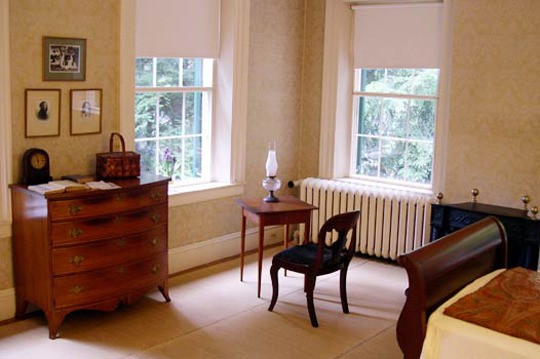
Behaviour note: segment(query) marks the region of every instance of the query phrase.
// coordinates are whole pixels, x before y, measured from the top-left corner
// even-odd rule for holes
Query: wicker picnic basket
[[[131,151],[125,151],[125,142],[121,134],[114,132],[111,134],[109,146],[109,152],[101,153],[96,154],[96,177],[99,179],[123,178],[136,177],[140,175],[140,156],[138,153]],[[121,152],[113,152],[113,141],[115,137],[119,138],[121,145]]]

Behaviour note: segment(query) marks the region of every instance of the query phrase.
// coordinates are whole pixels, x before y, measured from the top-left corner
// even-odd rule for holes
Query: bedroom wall
[[[10,32],[11,100],[12,124],[12,174],[14,182],[19,182],[21,175],[20,163],[23,153],[27,148],[36,147],[44,149],[49,153],[51,165],[51,175],[56,178],[66,173],[93,173],[95,169],[95,153],[104,151],[108,146],[108,134],[118,128],[118,81],[117,83],[119,9],[117,0],[9,0]],[[64,81],[58,82],[42,81],[42,36],[85,38],[87,42],[87,56],[86,81]],[[61,89],[61,99],[60,137],[25,138],[25,124],[24,111],[25,89]],[[103,92],[102,123],[102,134],[77,136],[70,136],[69,99],[69,90],[85,88],[101,88]],[[0,290],[13,287],[13,281],[11,251],[11,238],[1,238],[0,243]]]
[[[450,115],[445,196],[450,203],[468,201],[470,188],[480,189],[479,202],[515,207],[521,207],[520,197],[524,194],[531,196],[531,204],[540,206],[540,143],[537,138],[540,131],[540,92],[538,88],[540,79],[540,0],[455,0],[455,6]]]
[[[265,165],[269,140],[275,140],[277,145],[278,175],[283,183],[278,195],[289,193],[285,183],[289,180],[298,178],[297,160],[299,150],[300,126],[302,58],[304,27],[304,0],[251,0],[248,81],[247,136],[246,145],[246,176],[244,197],[266,195],[260,183],[265,176]],[[175,248],[239,232],[240,228],[240,209],[234,202],[235,197],[170,208],[170,247]],[[253,223],[248,222],[248,227],[254,227]],[[212,226],[207,226],[210,219]]]

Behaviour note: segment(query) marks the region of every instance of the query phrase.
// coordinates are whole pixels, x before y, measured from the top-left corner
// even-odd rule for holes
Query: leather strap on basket
[[[112,132],[110,138],[109,150],[110,152],[114,152],[113,149],[113,140],[115,136],[118,136],[119,139],[121,144],[121,148],[123,156],[125,156],[125,143],[122,135],[116,132]]]

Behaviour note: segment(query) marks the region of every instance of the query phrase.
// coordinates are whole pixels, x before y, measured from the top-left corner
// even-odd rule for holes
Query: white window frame
[[[9,44],[9,0],[1,0],[0,7],[0,79],[3,79],[0,83],[0,182],[0,238],[7,238],[11,236],[10,198],[8,185],[12,180],[12,167],[11,116],[11,98],[10,77]]]
[[[183,180],[176,183],[171,184],[172,187],[176,187],[210,182],[211,144],[212,110],[212,101],[214,89],[213,86],[213,80],[204,80],[203,83],[211,83],[211,86],[157,86],[156,80],[157,62],[157,58],[153,57],[153,82],[152,86],[136,86],[135,93],[180,93],[185,94],[198,92],[205,93],[203,97],[202,113],[202,132],[200,136],[196,135],[185,134],[184,130],[181,135],[167,136],[165,137],[159,136],[159,126],[156,126],[157,136],[149,138],[135,139],[135,142],[144,141],[151,141],[171,139],[186,139],[190,137],[201,137],[202,143],[202,173],[201,178]],[[208,76],[208,72],[212,71],[211,78],[215,76],[215,69],[214,62],[212,59],[211,62],[205,63],[203,73]],[[183,75],[183,59],[179,58],[180,62],[179,75],[179,80],[182,81]],[[182,151],[182,157],[181,162],[184,163],[184,158],[185,151]],[[160,153],[156,152],[156,162],[158,162]],[[182,114],[182,120],[186,116]],[[186,121],[182,121],[183,127]],[[184,95],[183,100],[185,104],[185,96]],[[186,109],[184,104],[183,111]]]
[[[169,206],[174,206],[239,195],[244,192],[247,103],[247,77],[249,42],[249,22],[250,0],[221,0],[221,55],[216,61],[216,77],[214,81],[213,112],[211,182],[203,184],[197,184],[169,190]],[[134,125],[135,63],[135,6],[133,0],[121,0],[120,75],[120,130],[126,139],[126,146],[132,149],[134,145]]]
[[[319,176],[323,178],[349,178],[351,171],[351,135],[353,130],[352,111],[352,100],[354,73],[352,44],[353,36],[353,11],[350,7],[352,3],[359,4],[367,1],[330,0],[326,1],[323,67],[323,74],[319,160]],[[453,0],[443,0],[443,24],[441,54],[441,65],[439,77],[439,99],[437,109],[437,119],[434,143],[434,159],[432,181],[431,189],[426,189],[397,186],[392,187],[425,193],[444,192],[446,154],[450,96],[451,56],[451,45]],[[389,186],[369,181],[370,185]],[[390,3],[407,2],[415,2],[395,0]],[[359,182],[366,182],[361,180],[355,180]],[[372,0],[369,3],[377,3]],[[390,2],[387,0],[379,2]]]
[[[383,139],[389,139],[389,136],[375,135],[362,135],[358,134],[359,116],[358,100],[360,97],[371,98],[381,98],[383,101],[387,99],[420,100],[435,100],[437,109],[439,101],[438,92],[436,96],[430,95],[400,94],[394,93],[379,93],[357,90],[353,90],[352,94],[353,110],[352,120],[350,165],[349,166],[349,177],[369,182],[394,185],[400,187],[413,188],[420,191],[431,189],[431,184],[415,183],[399,180],[395,180],[382,177],[368,176],[356,173],[358,140],[359,137],[373,137]],[[406,142],[421,142],[435,144],[435,138],[429,140],[421,140],[398,138],[394,139]],[[354,89],[360,89],[360,80],[353,74],[355,81]],[[379,167],[381,162],[380,153],[379,154]],[[433,171],[431,177],[433,184]]]

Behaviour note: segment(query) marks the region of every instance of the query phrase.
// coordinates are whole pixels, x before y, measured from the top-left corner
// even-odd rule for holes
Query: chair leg
[[[278,272],[280,268],[279,266],[272,264],[270,271],[271,278],[273,291],[270,305],[268,309],[268,311],[272,311],[277,301],[279,288],[278,281]]]
[[[318,327],[318,322],[316,316],[313,297],[316,279],[316,277],[315,276],[311,277],[306,275],[305,278],[305,287],[304,289],[306,293],[307,303],[310,320],[313,327]]]
[[[342,307],[343,313],[349,313],[348,303],[347,296],[346,282],[348,267],[348,265],[345,265],[340,271],[340,292]]]

